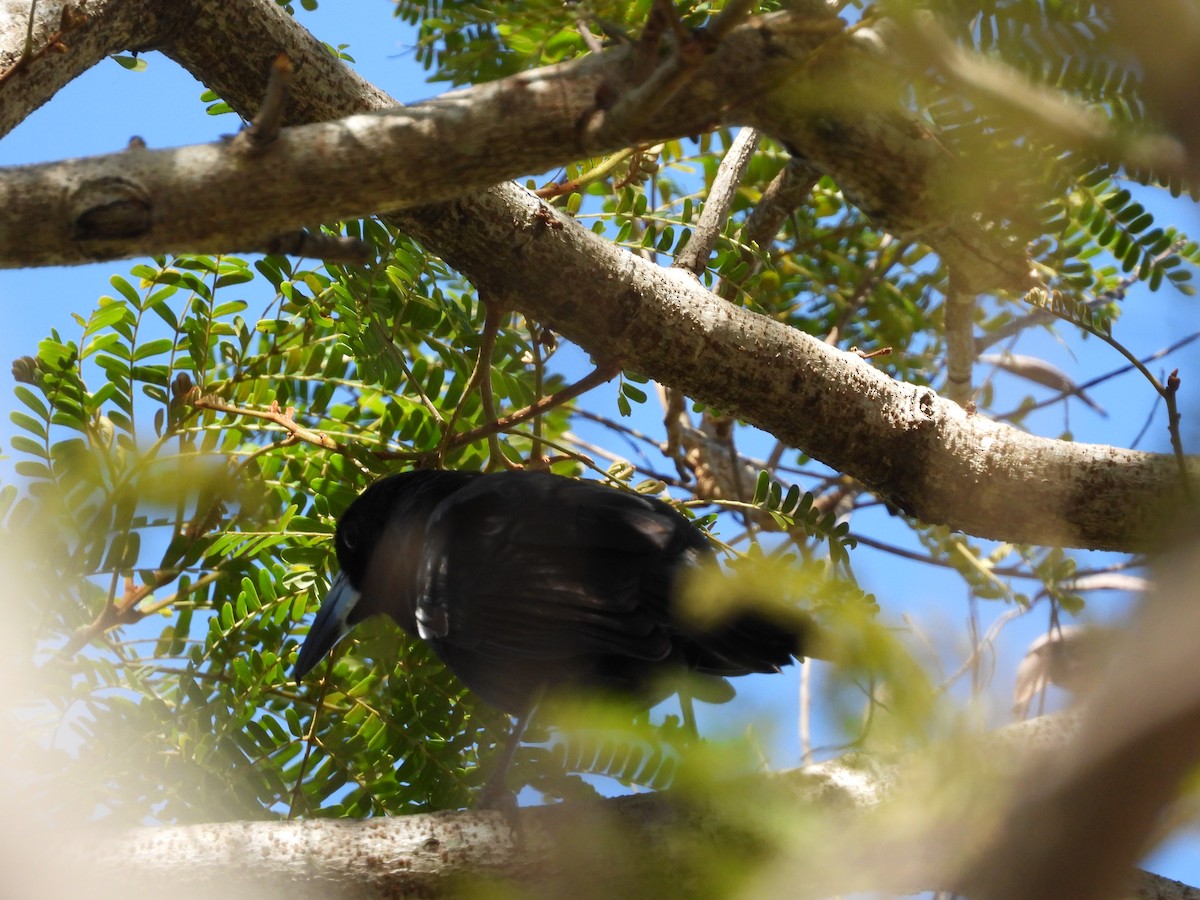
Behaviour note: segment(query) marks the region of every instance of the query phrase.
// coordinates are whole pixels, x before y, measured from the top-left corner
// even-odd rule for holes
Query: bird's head
[[[422,540],[436,505],[460,487],[469,473],[422,470],[384,477],[367,488],[341,515],[335,534],[335,551],[340,568],[301,647],[293,675],[298,682],[359,622],[377,613],[387,614],[412,633],[416,630],[414,610],[416,586]]]

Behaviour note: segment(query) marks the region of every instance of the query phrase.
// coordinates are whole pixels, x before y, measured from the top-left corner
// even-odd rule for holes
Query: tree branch
[[[498,812],[448,812],[359,821],[237,822],[143,829],[94,844],[70,858],[84,860],[91,871],[101,874],[116,865],[122,877],[144,891],[161,882],[236,891],[252,886],[272,897],[326,897],[332,889],[340,896],[407,896],[443,892],[439,887],[455,876],[511,879],[526,890],[539,889],[549,896],[566,896],[580,869],[601,877],[605,896],[612,896],[625,879],[635,879],[646,895],[640,866],[653,861],[673,879],[690,877],[670,865],[669,858],[687,859],[688,851],[666,849],[669,842],[691,844],[693,853],[745,830],[729,815],[738,804],[727,807],[715,799],[662,791],[590,803],[520,808],[515,833]],[[919,756],[885,763],[871,762],[857,753],[787,773],[743,779],[718,790],[732,795],[767,792],[783,798],[787,809],[817,809],[822,816],[841,817],[840,810],[870,811],[895,792]],[[1069,720],[1039,719],[1013,726],[991,737],[986,751],[996,759],[1009,759],[1022,748],[1063,745],[1071,734]],[[894,885],[878,864],[863,881]],[[803,880],[787,893],[793,897],[816,896]],[[602,875],[595,867],[605,860]],[[708,852],[723,853],[718,845]]]
[[[680,250],[674,262],[674,266],[691,272],[698,277],[707,268],[708,260],[732,210],[738,188],[757,149],[760,137],[756,129],[747,128],[741,130],[729,148],[721,163],[686,246]]]
[[[1034,437],[963,411],[926,389],[897,383],[855,356],[841,352],[791,328],[723,302],[681,273],[671,273],[615,247],[510,183],[484,193],[406,211],[396,221],[496,300],[576,342],[601,364],[617,362],[750,422],[865,484],[897,507],[924,521],[1010,542],[1127,550],[1153,547],[1171,519],[1171,504],[1179,498],[1179,471],[1170,457]],[[184,42],[162,47],[249,118],[265,96],[271,61],[281,47],[296,64],[290,120],[335,118],[385,101],[345,68],[331,65],[329,52],[270,0],[243,0],[233,8],[208,0],[193,0],[197,17]],[[974,264],[952,247],[962,241],[977,264],[1007,267],[951,222],[929,220],[949,213],[921,198],[933,189],[931,164],[945,155],[891,116],[854,110],[838,113],[844,141],[836,147],[811,110],[780,94],[747,105],[747,119],[760,109],[794,125],[790,137],[807,142],[808,157],[833,160],[845,189],[858,195],[904,183],[906,194],[890,207],[878,196],[880,215],[894,215],[905,228],[928,228],[960,278]],[[598,79],[621,76],[621,47],[604,54],[438,98],[419,112],[396,112],[394,121],[441,123],[445,117],[453,135],[471,120],[473,103],[521,100],[522,141],[540,152],[575,145],[574,127],[560,116],[589,109]],[[698,102],[710,110],[729,107],[718,64],[737,65],[735,83],[751,85],[771,72],[795,72],[794,54],[828,39],[830,27],[792,13],[755,19],[729,34],[668,110],[672,122]],[[870,147],[893,137],[894,163],[880,173]],[[862,50],[835,45],[820,57],[829,78],[851,64],[834,65],[840,48],[860,58]],[[356,174],[363,169],[352,148],[342,148]],[[349,134],[354,130],[342,122],[327,134]],[[190,149],[200,155],[218,153],[211,147]]]
[[[862,64],[869,56],[857,34],[844,34],[844,23],[824,10],[820,13],[784,12],[758,17],[727,32],[697,63],[670,103],[637,126],[596,146],[584,146],[587,124],[605,105],[598,96],[636,96],[646,78],[637,45],[628,45],[370,116],[287,131],[255,161],[221,143],[166,151],[145,151],[0,170],[0,201],[7,214],[0,222],[0,266],[62,264],[182,250],[216,252],[262,247],[270,235],[322,221],[352,218],[460,197],[529,171],[543,171],[593,153],[696,134],[720,125],[751,125],[779,139],[812,168],[835,176],[846,195],[883,227],[933,245],[971,290],[1029,287],[1031,275],[1022,248],[1002,238],[972,210],[955,207],[941,187],[957,165],[899,105],[846,103],[847,98],[890,97],[895,67]],[[354,78],[337,100],[328,53],[270,0],[245,0],[218,10],[215,0],[178,3],[188,27],[151,33],[152,46],[176,58],[249,119],[262,103],[273,59],[280,50],[296,63],[293,122],[323,121],[388,105],[383,96]],[[127,50],[133,37],[118,19],[133,1],[107,0],[88,21],[89,34],[109,38],[108,46],[88,45],[90,54]],[[28,70],[53,83],[61,79],[50,54]],[[20,121],[12,111],[0,115],[0,122]],[[230,40],[244,52],[231,61]]]
[[[544,896],[615,896],[625,887],[642,896],[655,884],[686,886],[703,877],[706,864],[732,866],[749,854],[764,865],[755,894],[813,898],[860,890],[906,893],[958,884],[963,860],[977,852],[977,836],[994,824],[996,797],[958,795],[961,817],[947,830],[942,804],[973,779],[1005,784],[1046,755],[1065,752],[1079,743],[1075,716],[1030,720],[989,735],[954,754],[956,768],[945,770],[947,747],[879,762],[855,753],[785,773],[751,777],[715,787],[707,796],[672,791],[517,810],[516,832],[497,812],[448,812],[359,821],[237,822],[143,829],[92,842],[68,855],[102,881],[111,873],[140,892],[183,884],[207,897],[214,890],[297,900],[310,897],[442,896],[462,878]],[[1121,896],[1156,898],[1174,882],[1141,873],[1139,887]],[[1093,896],[1075,889],[1081,882],[1061,884],[1055,897]],[[899,818],[896,811],[907,804],[918,812]],[[1135,873],[1124,868],[1114,884]],[[939,771],[943,783],[928,780]]]
[[[399,219],[404,227],[493,297],[584,347],[597,361],[620,359],[623,365],[746,420],[863,483],[912,516],[980,536],[1026,543],[1129,550],[1153,546],[1169,522],[1171,503],[1179,497],[1179,471],[1171,457],[1036,437],[966,412],[928,389],[898,383],[857,356],[828,346],[809,335],[721,301],[684,273],[664,269],[626,253],[514,186],[505,185],[467,201]],[[1189,460],[1189,471],[1200,471],[1200,462]]]
[[[275,402],[269,410],[260,410],[232,405],[213,395],[204,395],[196,388],[193,394],[186,399],[189,404],[198,409],[205,409],[237,416],[243,416],[265,420],[279,426],[295,439],[328,450],[340,452],[344,449],[335,440],[324,434],[304,427],[294,420],[295,409],[290,407],[282,411]]]

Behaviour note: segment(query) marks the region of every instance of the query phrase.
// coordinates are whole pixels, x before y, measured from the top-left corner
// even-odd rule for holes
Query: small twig
[[[233,406],[213,395],[199,395],[199,389],[194,390],[195,395],[186,401],[194,408],[205,409],[269,421],[282,427],[298,440],[330,450],[342,452],[343,448],[335,440],[324,434],[301,426],[294,420],[295,408],[291,407],[281,411],[276,403],[272,403],[272,408],[268,410],[258,410]]]
[[[173,605],[190,594],[201,588],[213,583],[220,579],[224,573],[219,570],[215,570],[200,577],[188,584],[186,588],[178,590],[168,598],[138,609],[139,618],[156,613]],[[144,596],[148,596],[153,590],[147,590]],[[170,575],[171,579],[176,578],[178,573]]]
[[[990,347],[1031,327],[1046,324],[1056,317],[1048,310],[1038,307],[1033,310],[994,329],[976,337],[976,354],[982,354]],[[1123,298],[1126,292],[1140,279],[1134,274],[1123,278],[1116,287],[1102,292],[1096,297],[1084,303],[1090,309],[1105,305],[1114,300]],[[1174,244],[1153,258],[1157,264],[1171,256],[1178,246]]]
[[[491,364],[496,335],[505,312],[498,303],[490,302],[479,297],[485,308],[485,319],[476,362],[458,404],[444,426],[443,436],[437,452],[437,461],[442,464],[456,437],[454,429],[472,390],[479,386],[486,416],[490,423],[496,420],[492,403],[491,378]],[[491,462],[497,462],[502,455],[494,431],[487,435]]]
[[[961,566],[955,564],[946,559],[940,559],[928,553],[921,553],[871,538],[856,532],[849,532],[845,537],[865,546],[902,558],[943,568],[961,570]],[[991,576],[1041,581],[1041,577],[1025,568],[1014,566],[998,566],[986,571]]]
[[[1156,394],[1150,408],[1145,417],[1143,424],[1130,443],[1129,449],[1134,450],[1138,449],[1142,440],[1146,435],[1152,426],[1157,410],[1158,406],[1162,400],[1161,395]]]
[[[659,28],[664,28],[669,31],[678,47],[686,40],[688,36],[679,17],[679,13],[672,0],[652,0],[653,15],[657,17]]]
[[[659,471],[647,464],[641,464],[635,463],[617,453],[595,444],[588,442],[575,433],[568,431],[563,433],[562,439],[591,455],[613,463],[619,463],[630,466],[634,472],[663,483],[669,487],[678,488],[685,491],[694,491],[694,486],[666,473]]]
[[[85,13],[79,12],[70,4],[64,5],[61,13],[59,29],[50,35],[36,54],[33,50],[33,30],[35,19],[37,0],[31,0],[25,41],[21,54],[10,68],[0,73],[0,87],[11,78],[25,70],[33,62],[41,59],[51,53],[65,53],[69,51],[69,47],[63,39],[67,35],[87,22],[90,17]]]
[[[556,344],[556,339],[553,334],[546,329],[534,323],[529,323],[529,331],[532,361],[534,372],[534,396],[538,399],[544,399],[545,380],[545,362],[543,354],[543,341],[552,351]],[[532,421],[532,432],[535,443],[540,440],[543,434],[543,422],[540,414],[534,414]]]
[[[968,669],[971,673],[971,698],[978,701],[984,683],[981,668],[983,646],[980,641],[979,601],[977,593],[973,590],[969,590],[968,605],[968,632],[970,644],[972,648],[971,659]],[[993,670],[994,668],[994,653],[993,655]]]
[[[1085,391],[1108,380],[1127,373],[1138,367],[1132,364],[1126,364],[1087,381],[1073,388],[1071,392],[1062,392],[1051,398],[1015,411],[996,416],[996,420],[1007,420],[1018,414],[1024,415],[1060,402],[1078,392]],[[1200,331],[1193,333],[1166,347],[1144,357],[1140,358],[1139,362],[1145,365],[1167,356],[1200,338]],[[1053,314],[1046,312],[1046,321],[1054,319]]]
[[[397,345],[391,333],[369,308],[366,310],[369,326],[378,338],[380,345],[388,356],[401,370],[435,423],[442,428],[445,424],[445,419],[433,399],[428,396],[424,388],[414,377],[404,353]],[[371,278],[372,288],[378,275],[377,271],[372,270]]]
[[[645,444],[650,450],[662,452],[663,444],[655,437],[625,423],[584,408],[574,411],[575,416],[598,424],[625,437],[632,446],[636,447],[638,442]],[[645,459],[645,453],[639,452]]]
[[[876,349],[872,351],[864,351],[855,346],[847,352],[853,353],[863,360],[868,360],[880,357],[890,356],[893,352],[893,348],[889,346]]]
[[[206,574],[166,599],[144,609],[137,608],[137,604],[154,592],[178,577],[178,570],[155,570],[154,582],[136,586],[128,579],[120,601],[111,598],[97,617],[90,623],[75,630],[70,638],[57,654],[64,659],[72,656],[101,634],[121,625],[132,624],[151,614],[167,607],[196,590],[213,583],[224,574],[217,570]],[[115,571],[112,577],[115,585],[118,575]]]
[[[750,249],[753,244],[764,250],[772,243],[787,217],[803,202],[818,182],[820,175],[810,166],[796,158],[792,158],[772,180],[746,219],[742,231],[742,258],[750,267],[749,275],[757,274],[762,268],[761,258]],[[731,300],[736,296],[738,287],[724,278],[716,293],[724,299]]]
[[[753,492],[748,490],[743,478],[745,463],[737,449],[735,441],[736,418],[723,416],[719,419],[706,409],[702,418],[702,426],[707,423],[714,425],[713,435],[719,447],[723,446],[727,454],[731,485],[735,496],[739,499],[744,499]],[[743,523],[749,536],[753,538],[758,528],[755,518],[747,514],[743,516]]]
[[[485,422],[494,423],[497,418],[494,401],[491,371],[495,343],[503,313],[497,303],[488,303],[484,330],[480,347],[476,370],[472,377],[473,381],[477,379]],[[518,468],[503,452],[497,434],[494,430],[487,438],[489,453],[489,461],[487,469],[492,469],[499,465],[507,469]],[[464,403],[467,396],[464,392]]]
[[[757,0],[729,0],[722,9],[705,28],[708,35],[715,41],[722,39],[752,13]]]
[[[616,378],[620,372],[620,366],[597,366],[582,378],[547,397],[543,397],[526,407],[475,428],[455,434],[450,446],[462,446],[511,428],[563,404],[571,401],[582,394]]]
[[[658,389],[659,397],[664,409],[664,424],[666,439],[661,445],[661,452],[673,462],[678,476],[686,483],[692,479],[685,460],[686,453],[683,446],[682,435],[684,428],[692,428],[692,423],[686,408],[686,397],[680,392],[659,384]],[[639,432],[636,436],[653,443],[651,439]]]
[[[577,17],[575,21],[576,28],[588,50],[592,53],[597,54],[603,51],[603,45],[599,38],[593,33],[585,19],[581,17]]]
[[[673,263],[674,267],[685,269],[698,276],[702,273],[730,214],[737,191],[758,146],[760,135],[754,128],[746,127],[740,131],[723,158],[687,243],[678,253]]]
[[[821,174],[802,160],[793,157],[774,177],[747,218],[745,225],[746,240],[764,246],[774,238],[786,219],[809,195],[820,179]]]
[[[764,463],[763,468],[774,475],[782,460],[783,455],[789,447],[782,441],[777,440],[773,446],[771,451]]]
[[[534,192],[535,196],[545,200],[577,191],[589,184],[607,177],[613,171],[625,160],[636,153],[642,152],[637,148],[626,148],[608,156],[593,168],[579,178],[563,182],[550,182]]]
[[[1175,457],[1180,470],[1181,486],[1186,499],[1190,504],[1193,500],[1193,493],[1187,465],[1187,460],[1183,449],[1179,426],[1182,417],[1177,404],[1177,395],[1181,383],[1178,367],[1170,373],[1167,379],[1165,389],[1162,394],[1168,411],[1168,428]]]
[[[635,148],[628,171],[624,177],[613,183],[613,190],[620,190],[626,187],[640,182],[653,176],[658,170],[656,159],[663,151],[665,145],[659,144]],[[652,193],[655,189],[652,181],[650,187]]]
[[[264,99],[254,120],[239,135],[252,149],[261,150],[277,139],[282,126],[285,107],[293,74],[293,65],[285,52],[279,52],[272,63]]]
[[[1054,316],[1070,323],[1097,338],[1111,347],[1128,360],[1133,368],[1137,369],[1159,394],[1165,391],[1163,385],[1133,353],[1106,331],[1069,315],[1060,312],[1052,306],[1038,302],[1036,295],[1051,299],[1057,292],[1046,292],[1035,288],[1026,295],[1026,301],[1048,311]]]
[[[317,742],[316,737],[317,726],[320,714],[324,707],[325,699],[332,680],[329,674],[332,670],[335,656],[331,653],[325,675],[321,680],[320,692],[314,702],[312,719],[308,731],[304,737],[305,748],[296,777],[295,784],[289,804],[288,819],[292,819],[296,812],[298,801],[302,795],[305,775],[313,749]]]
[[[9,71],[0,76],[0,84],[29,59],[32,53],[33,41],[33,29],[36,16],[36,9],[38,0],[31,0],[24,45],[20,56],[16,62]]]
[[[800,668],[799,701],[799,719],[798,723],[800,748],[801,752],[800,765],[805,766],[810,764],[813,760],[813,749],[811,735],[811,681],[813,661],[808,659]]]
[[[984,649],[994,650],[994,645],[1002,630],[1008,623],[1029,613],[1031,608],[1018,606],[1007,610],[1000,614],[992,623],[981,639],[974,642],[971,654],[955,671],[944,678],[937,690],[943,693],[948,690],[960,677],[976,667]]]

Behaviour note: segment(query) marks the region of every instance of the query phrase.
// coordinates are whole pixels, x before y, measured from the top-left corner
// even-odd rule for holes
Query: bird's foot
[[[520,839],[522,835],[518,813],[518,807],[515,793],[507,788],[502,781],[494,779],[486,784],[479,794],[475,804],[475,809],[482,811],[493,811],[501,813],[516,838]]]

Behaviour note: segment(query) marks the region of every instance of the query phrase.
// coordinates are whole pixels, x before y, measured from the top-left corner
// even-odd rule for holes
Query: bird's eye
[[[338,532],[338,537],[342,545],[348,549],[354,549],[359,542],[360,536],[359,529],[356,522],[352,521],[343,520]]]

